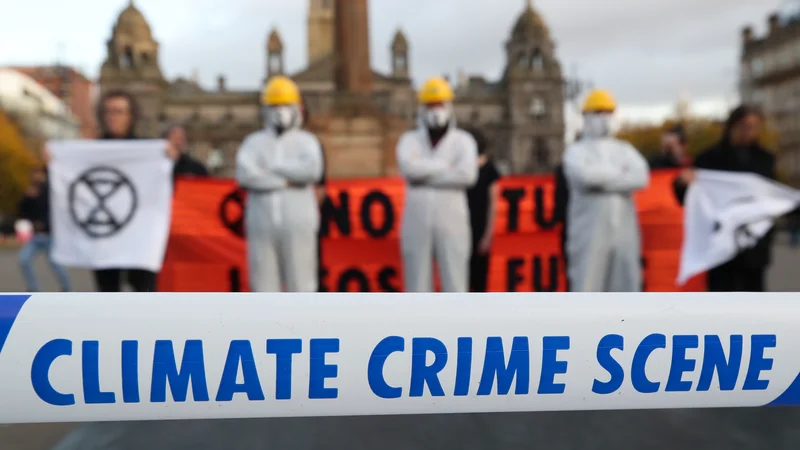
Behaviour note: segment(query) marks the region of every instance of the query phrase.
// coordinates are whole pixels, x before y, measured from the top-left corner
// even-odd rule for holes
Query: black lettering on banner
[[[520,188],[516,189],[505,189],[502,193],[502,197],[505,198],[508,203],[508,209],[507,232],[516,232],[519,227],[519,203],[525,195],[525,190]]]
[[[361,219],[364,228],[369,235],[374,238],[382,238],[389,234],[393,228],[395,220],[393,206],[389,197],[382,192],[375,190],[368,193],[363,200],[360,211]],[[378,229],[372,222],[371,210],[373,203],[380,203],[384,211],[384,223]]]
[[[218,212],[222,225],[236,236],[240,238],[245,238],[244,214],[246,201],[244,191],[237,188],[232,191],[223,197],[218,208]]]
[[[401,288],[393,283],[398,276],[398,272],[396,268],[392,267],[386,267],[379,272],[378,277],[378,282],[380,289],[384,292],[400,292]]]
[[[318,271],[318,291],[321,292],[330,292],[330,291],[327,285],[327,278],[329,273],[328,269],[321,265]]]
[[[240,268],[234,266],[229,269],[229,276],[230,292],[241,292],[241,272]]]
[[[351,227],[349,209],[349,194],[346,192],[340,192],[338,206],[333,201],[329,196],[326,196],[321,208],[321,227],[320,231],[322,237],[327,237],[330,233],[330,222],[333,221],[336,225],[340,233],[344,237],[349,237],[351,234]]]
[[[544,217],[544,189],[540,186],[535,188],[535,195],[534,218],[538,227],[544,230],[549,230],[555,228],[559,222],[558,221],[555,212],[555,207],[549,219]]]
[[[506,285],[506,292],[517,292],[517,288],[523,280],[520,270],[524,265],[524,260],[520,258],[515,258],[507,260],[507,268],[506,272],[507,276]]]
[[[370,287],[368,278],[363,272],[355,268],[351,268],[342,273],[338,281],[337,292],[348,292],[349,283],[354,282],[358,284],[358,292],[370,292]]]
[[[645,270],[647,266],[647,261],[646,257],[642,256],[641,255],[640,262],[642,274],[642,292],[646,292],[647,290],[647,284],[645,274]]]
[[[559,287],[559,259],[557,255],[550,255],[548,259],[549,261],[549,281],[548,286],[545,286],[543,282],[543,256],[535,256],[533,259],[533,287],[535,292],[556,292]]]

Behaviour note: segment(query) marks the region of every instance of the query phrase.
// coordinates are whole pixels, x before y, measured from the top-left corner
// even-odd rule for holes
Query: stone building
[[[308,66],[295,73],[286,73],[285,55],[292,47],[285,44],[277,30],[272,30],[266,38],[264,80],[275,74],[287,74],[298,83],[312,116],[309,127],[319,135],[326,150],[328,174],[331,178],[381,176],[394,173],[394,146],[402,131],[414,126],[417,107],[410,63],[413,40],[398,30],[386,53],[391,59],[391,72],[382,73],[369,67],[368,0],[309,0],[308,23]],[[491,139],[495,156],[514,173],[547,171],[556,163],[564,147],[563,84],[560,64],[555,55],[555,46],[545,23],[529,1],[514,24],[505,47],[507,62],[501,78],[492,82],[479,76],[461,75],[456,83],[456,114],[460,124],[470,124],[482,128]],[[107,58],[101,67],[99,83],[102,93],[115,88],[130,90],[139,100],[143,115],[138,133],[155,137],[166,120],[185,124],[195,155],[203,159],[213,155],[221,161],[219,175],[228,176],[232,173],[236,149],[244,137],[261,126],[259,99],[261,85],[247,91],[233,91],[226,88],[224,76],[220,76],[215,90],[203,89],[196,80],[182,78],[168,82],[159,67],[159,47],[145,18],[131,0],[118,18],[107,44]]]
[[[779,166],[794,184],[800,182],[800,14],[788,14],[784,16],[774,13],[767,18],[767,33],[762,36],[756,36],[751,26],[744,27],[742,31],[742,43],[740,85],[740,93],[743,101],[760,106],[769,120],[777,129],[779,136]]]

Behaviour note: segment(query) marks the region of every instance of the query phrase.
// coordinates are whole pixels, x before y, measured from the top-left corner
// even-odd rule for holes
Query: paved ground
[[[209,421],[26,425],[0,426],[0,450],[112,450],[211,449],[238,450],[265,449],[288,450],[358,450],[365,449],[400,450],[440,449],[491,450],[521,449],[528,450],[598,450],[602,449],[631,450],[721,449],[728,450],[800,450],[800,409],[778,409],[584,412],[475,415]],[[774,291],[800,291],[800,252],[778,245],[773,267],[769,275],[769,288]],[[0,291],[21,291],[25,288],[12,251],[0,250]],[[90,275],[83,271],[73,271],[76,291],[92,291]],[[45,287],[53,290],[57,285],[44,262],[39,263]]]

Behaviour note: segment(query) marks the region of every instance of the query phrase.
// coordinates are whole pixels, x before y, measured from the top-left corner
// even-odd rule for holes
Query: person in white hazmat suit
[[[471,236],[469,212],[466,190],[476,183],[479,169],[477,143],[470,134],[456,127],[452,104],[455,95],[446,80],[437,77],[429,80],[421,89],[418,96],[420,107],[418,128],[405,133],[399,140],[396,151],[399,169],[407,184],[400,240],[405,292],[433,292],[433,261],[437,263],[442,289],[446,292],[467,292],[469,284],[469,261],[471,253]]]
[[[316,292],[318,283],[317,236],[320,220],[314,185],[321,179],[323,168],[321,144],[314,135],[302,129],[302,115],[299,105],[301,101],[299,90],[294,82],[287,77],[277,76],[269,81],[262,95],[266,127],[249,135],[242,144],[237,155],[236,177],[239,185],[248,192],[245,210],[245,224],[250,287],[252,292],[278,292],[283,288],[290,292]]]
[[[589,95],[583,108],[584,127],[582,140],[570,146],[565,153],[563,163],[570,194],[568,209],[567,251],[569,264],[568,273],[572,292],[638,292],[642,287],[640,230],[633,194],[649,185],[649,168],[646,160],[631,144],[613,138],[611,121],[617,105],[609,92],[598,90]]]

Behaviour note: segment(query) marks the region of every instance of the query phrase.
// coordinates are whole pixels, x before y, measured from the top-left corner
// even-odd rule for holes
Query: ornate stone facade
[[[325,146],[329,177],[359,177],[388,175],[394,173],[394,145],[402,131],[414,126],[417,106],[411,76],[409,39],[398,30],[389,49],[392,72],[385,74],[369,68],[367,1],[309,0],[308,31],[309,64],[305,69],[289,75],[298,83],[312,116],[309,127],[319,135]],[[564,146],[563,83],[560,64],[547,26],[529,1],[515,24],[506,45],[507,65],[500,80],[488,81],[481,77],[460,75],[454,84],[457,97],[455,108],[459,123],[479,126],[491,139],[492,153],[514,173],[548,171],[558,160]],[[222,160],[218,172],[221,176],[231,176],[238,145],[246,135],[260,127],[259,87],[246,91],[229,91],[222,76],[216,90],[205,90],[194,80],[180,78],[168,83],[158,65],[159,48],[144,17],[131,0],[119,17],[108,42],[108,54],[99,74],[101,91],[122,87],[137,95],[142,109],[141,136],[156,136],[165,121],[184,123],[196,157],[206,159],[213,153]],[[276,30],[272,30],[267,37],[265,49],[265,80],[271,75],[286,74],[284,59],[287,48]],[[359,61],[360,67],[342,67],[341,51],[351,52],[347,58]]]
[[[762,36],[755,36],[752,26],[747,26],[742,29],[740,83],[740,93],[743,101],[760,106],[771,123],[776,126],[779,136],[779,166],[794,184],[800,184],[800,10],[791,15],[781,16],[777,13],[771,14],[767,20],[767,33]]]

